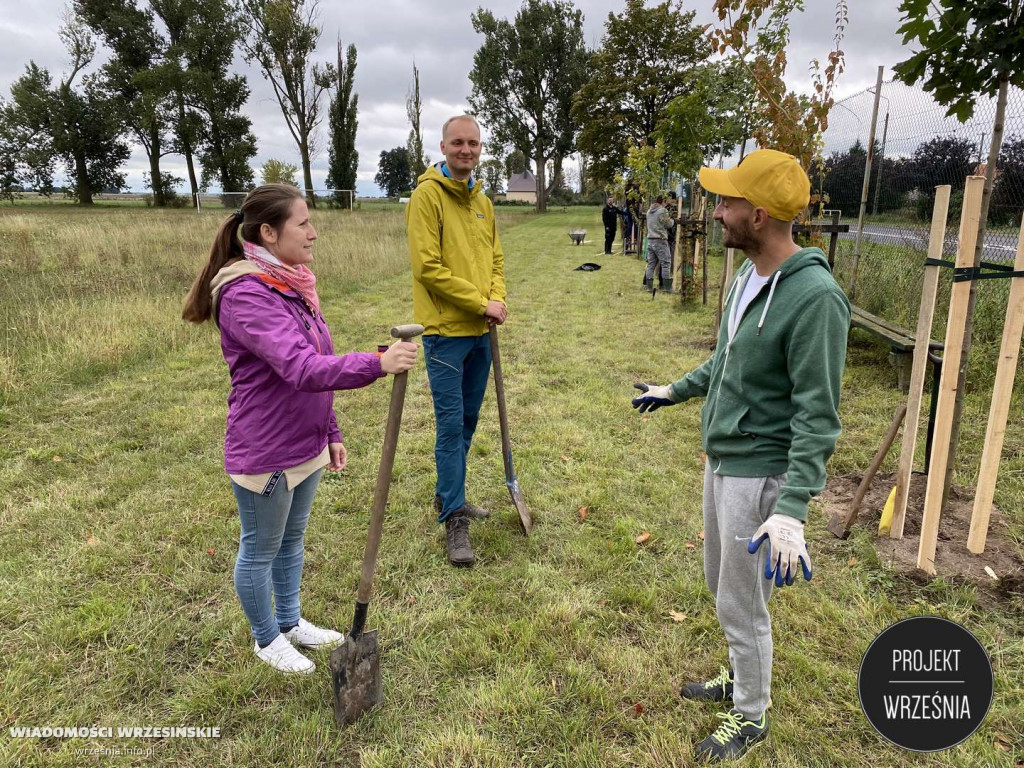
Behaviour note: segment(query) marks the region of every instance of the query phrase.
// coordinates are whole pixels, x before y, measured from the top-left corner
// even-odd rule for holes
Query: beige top
[[[315,472],[330,463],[329,446],[325,447],[319,455],[296,466],[282,471],[286,482],[286,487],[289,491],[302,482]],[[270,495],[275,487],[271,483],[276,474],[280,478],[277,472],[269,472],[260,474],[229,474],[230,479],[240,486],[254,493]]]

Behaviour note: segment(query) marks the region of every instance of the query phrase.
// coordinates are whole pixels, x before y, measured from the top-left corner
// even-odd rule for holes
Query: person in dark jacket
[[[809,581],[812,571],[803,531],[810,499],[824,489],[827,463],[841,430],[838,407],[851,313],[848,299],[833,277],[824,254],[818,248],[802,248],[793,241],[792,222],[809,203],[810,181],[795,157],[775,150],[758,150],[730,170],[700,169],[699,180],[704,189],[723,197],[713,216],[723,227],[725,247],[743,249],[747,259],[732,283],[715,352],[702,366],[668,386],[635,385],[645,393],[632,401],[642,412],[704,396],[702,435],[706,462],[703,487],[704,571],[728,645],[728,664],[708,681],[688,683],[680,693],[686,699],[733,702],[717,729],[697,745],[697,758],[718,761],[737,758],[767,735],[773,659],[772,627],[767,605],[773,586],[791,585],[801,569]]]
[[[602,210],[602,219],[604,226],[605,232],[604,255],[612,255],[612,247],[616,234],[618,219],[622,212],[614,203],[614,197],[608,197],[605,205]]]
[[[341,632],[315,626],[301,615],[299,597],[305,534],[313,497],[324,469],[341,472],[347,465],[347,455],[333,406],[333,390],[365,387],[388,373],[405,372],[415,363],[418,345],[399,341],[382,354],[358,353],[336,356],[327,323],[321,312],[313,273],[308,269],[316,236],[302,192],[288,184],[267,184],[250,193],[237,211],[221,224],[204,269],[193,284],[183,312],[184,319],[199,324],[211,318],[220,328],[221,348],[231,376],[225,444],[225,468],[231,480],[241,523],[240,545],[234,571],[236,593],[251,626],[257,657],[281,672],[312,674],[316,665],[295,648],[331,648],[344,641]]]

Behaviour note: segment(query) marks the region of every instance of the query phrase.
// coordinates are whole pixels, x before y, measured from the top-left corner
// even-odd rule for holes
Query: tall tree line
[[[124,186],[124,175],[119,169],[129,155],[129,139],[142,147],[148,159],[147,184],[157,207],[166,204],[178,180],[162,168],[161,160],[171,153],[184,156],[192,195],[216,182],[225,190],[247,189],[254,182],[249,160],[257,153],[249,119],[240,112],[250,93],[244,77],[229,72],[233,56],[244,32],[239,15],[230,0],[150,0],[142,4],[129,0],[75,0],[60,34],[72,60],[71,72],[56,82],[48,71],[30,62],[0,109],[0,147],[6,156],[0,168],[0,187],[10,196],[13,187],[28,185],[49,193],[57,161],[66,166],[72,195],[81,203],[90,204],[96,191]],[[96,52],[97,39],[111,52],[106,65],[86,75]],[[201,177],[197,178],[196,160],[201,164]]]

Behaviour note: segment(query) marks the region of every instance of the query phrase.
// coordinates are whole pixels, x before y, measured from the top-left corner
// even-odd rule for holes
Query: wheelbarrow
[[[568,233],[570,238],[574,245],[579,245],[583,244],[586,234],[586,230],[573,230]]]

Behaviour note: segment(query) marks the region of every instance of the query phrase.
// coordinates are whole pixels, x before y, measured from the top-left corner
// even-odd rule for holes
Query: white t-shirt
[[[731,314],[729,324],[729,335],[730,339],[734,337],[740,320],[751,302],[757,295],[763,286],[771,280],[772,275],[760,276],[752,267],[741,294],[737,299],[734,306],[734,310]]]

